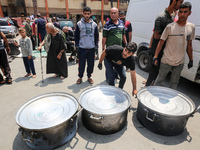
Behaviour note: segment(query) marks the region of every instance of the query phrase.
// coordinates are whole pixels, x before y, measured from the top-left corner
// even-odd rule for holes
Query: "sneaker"
[[[33,75],[32,78],[36,78],[36,75]]]

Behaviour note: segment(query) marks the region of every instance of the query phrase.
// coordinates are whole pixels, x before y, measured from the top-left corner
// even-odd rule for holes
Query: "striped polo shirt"
[[[110,21],[106,22],[103,28],[103,37],[107,37],[106,43],[106,47],[108,47],[115,44],[118,45],[122,46],[122,37],[125,33],[125,29],[123,21],[122,21],[118,19],[118,24],[115,24],[111,21],[113,20],[108,20]]]

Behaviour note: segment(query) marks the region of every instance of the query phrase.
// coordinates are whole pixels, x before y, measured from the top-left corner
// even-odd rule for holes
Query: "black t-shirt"
[[[166,8],[161,14],[158,14],[160,15],[156,18],[154,26],[154,31],[156,31],[160,33],[161,34],[162,34],[165,28],[168,24],[173,22],[174,18],[174,14],[172,17],[167,10]],[[159,41],[158,39],[154,39],[154,36],[153,39],[152,43],[151,50],[152,55],[155,55],[155,52]],[[164,44],[160,53],[159,54],[159,60],[162,57],[164,46],[165,48],[165,44]]]
[[[134,56],[131,56],[125,59],[122,57],[122,53],[124,48],[122,46],[116,45],[111,45],[113,46],[108,46],[110,47],[106,48],[106,59],[107,59],[114,65],[127,66],[125,67],[130,68],[131,71],[135,70],[135,63]]]

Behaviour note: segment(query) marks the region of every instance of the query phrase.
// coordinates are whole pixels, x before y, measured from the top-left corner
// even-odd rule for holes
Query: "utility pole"
[[[101,7],[101,21],[103,27],[104,15],[104,0],[102,0]]]
[[[0,15],[3,19],[4,16],[1,5],[1,1],[0,3]]]
[[[46,0],[45,1],[46,14],[47,18],[49,18],[49,14],[48,5],[48,1]]]
[[[119,11],[119,6],[120,0],[117,0],[117,7]]]
[[[69,11],[68,0],[65,0],[66,8],[66,16],[68,20],[69,18]]]

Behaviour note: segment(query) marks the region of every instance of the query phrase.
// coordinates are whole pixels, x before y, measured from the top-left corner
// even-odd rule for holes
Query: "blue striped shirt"
[[[122,21],[118,19],[118,24],[115,24],[111,21],[113,20],[108,20],[110,21],[106,22],[103,28],[103,37],[106,37],[107,38],[106,43],[106,47],[108,47],[115,44],[118,45],[122,46],[122,38],[125,33],[125,27],[123,21]]]

